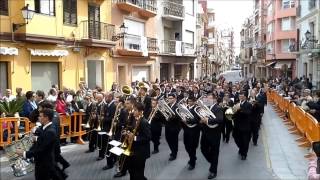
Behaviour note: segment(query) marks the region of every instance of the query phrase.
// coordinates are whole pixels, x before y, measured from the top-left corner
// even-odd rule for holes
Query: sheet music
[[[118,147],[114,147],[109,150],[109,151],[114,154],[118,156],[120,156],[124,151],[124,150]]]

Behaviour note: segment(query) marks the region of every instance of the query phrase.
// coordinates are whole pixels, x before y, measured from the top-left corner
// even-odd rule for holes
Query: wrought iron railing
[[[81,21],[80,26],[80,38],[83,39],[91,39],[104,40],[111,41],[113,36],[114,36],[115,30],[115,26],[111,24],[101,22],[97,21],[91,21],[87,20],[85,21]]]
[[[142,1],[140,0],[115,0],[116,3],[128,3],[138,6],[142,7]]]
[[[147,10],[155,12],[157,11],[157,1],[155,0],[144,0],[143,3],[142,7]]]
[[[161,53],[166,54],[176,54],[180,53],[182,54],[186,54],[190,55],[190,54],[194,55],[195,53],[195,51],[194,44],[190,43],[181,42],[181,46],[180,47],[175,44],[179,41],[173,40],[163,40],[162,43],[162,49]],[[177,48],[181,48],[182,49],[177,49]]]
[[[124,49],[139,51],[141,51],[141,36],[129,34],[124,34],[119,40],[119,48]]]
[[[155,38],[147,38],[147,45],[148,51],[150,51],[157,52],[158,50],[157,39]]]
[[[182,18],[184,18],[184,6],[181,4],[174,3],[169,1],[164,1],[163,4],[163,14],[166,15],[174,16]]]

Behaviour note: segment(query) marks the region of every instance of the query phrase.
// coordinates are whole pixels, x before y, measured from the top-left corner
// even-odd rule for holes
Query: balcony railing
[[[163,4],[163,15],[166,16],[170,16],[177,17],[179,19],[183,19],[184,17],[184,6],[181,4],[174,3],[169,1],[164,1]]]
[[[145,0],[143,3],[142,7],[147,10],[155,12],[157,11],[157,1],[155,0]]]
[[[155,38],[147,38],[147,47],[149,52],[157,52],[158,50],[157,39]]]
[[[194,44],[190,43],[180,42],[182,41],[170,40],[163,40],[162,43],[162,53],[165,54],[174,54],[178,56],[181,55],[194,55],[195,53],[195,51]],[[179,42],[179,44],[176,43]]]
[[[122,38],[120,38],[119,43],[119,47],[122,49],[130,50],[135,51],[141,51],[141,36],[129,34],[124,34]]]
[[[101,40],[112,41],[112,37],[114,36],[115,31],[115,27],[114,25],[101,22],[97,21],[93,21],[85,20],[87,21],[82,21],[80,27],[81,28],[80,33],[80,38],[83,39],[92,39]]]

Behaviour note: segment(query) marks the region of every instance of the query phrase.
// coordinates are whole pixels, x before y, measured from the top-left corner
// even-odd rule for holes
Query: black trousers
[[[166,140],[168,144],[171,151],[171,156],[177,156],[178,148],[178,141],[179,133],[181,129],[180,126],[173,124],[166,124],[165,129],[165,134]]]
[[[199,144],[200,132],[200,128],[197,126],[193,128],[184,127],[184,133],[183,137],[185,148],[188,154],[190,159],[189,162],[190,165],[194,166],[197,159],[196,156],[196,150]]]
[[[252,139],[253,143],[256,144],[258,140],[260,127],[261,125],[261,118],[262,118],[259,114],[259,117],[257,117],[256,121],[252,122],[251,127],[252,127],[251,131]]]
[[[104,135],[100,136],[102,135],[99,136],[98,134],[97,145],[98,143],[99,153],[99,157],[104,158],[106,154],[107,151],[108,137],[105,133]]]
[[[122,159],[122,162],[118,162],[119,164],[119,168],[122,168],[120,169],[119,169],[122,174],[123,172],[123,174],[127,172],[129,168],[130,158],[129,160],[127,156],[122,154],[119,159]],[[124,157],[124,161],[123,159]]]
[[[64,159],[65,158],[61,155],[60,144],[57,144],[55,148],[55,159],[56,163],[60,163],[63,167],[69,166],[70,165],[68,161]]]
[[[217,128],[211,129],[208,131],[207,132],[205,131],[202,132],[201,141],[201,151],[204,156],[206,159],[210,164],[210,166],[209,171],[213,173],[217,173],[218,162],[219,156],[219,152],[221,136],[221,130],[218,126]]]
[[[151,141],[153,142],[154,146],[154,150],[158,150],[158,148],[160,144],[160,140],[162,129],[162,124],[157,122],[151,122],[151,130],[152,136]]]
[[[249,145],[251,137],[251,131],[242,131],[238,129],[234,129],[233,131],[233,135],[235,142],[237,145],[239,149],[239,152],[241,156],[245,156],[246,158],[248,150],[249,149]]]
[[[89,143],[89,149],[90,151],[94,151],[97,145],[97,131],[94,130],[88,133]]]
[[[37,164],[35,166],[35,180],[63,180],[64,178],[62,176],[61,172],[58,171],[58,167],[56,166],[49,166]]]
[[[230,139],[230,135],[232,131],[233,128],[232,121],[228,120],[225,120],[222,124],[222,130],[223,140],[228,143]]]
[[[140,157],[134,156],[130,156],[132,157],[128,157],[128,159],[129,163],[128,168],[130,175],[130,180],[147,180],[147,179],[144,175],[145,165],[146,159]]]

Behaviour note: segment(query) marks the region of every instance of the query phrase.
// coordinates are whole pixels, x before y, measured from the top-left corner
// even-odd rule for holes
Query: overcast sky
[[[238,55],[240,51],[239,46],[240,48],[240,33],[241,27],[246,18],[250,16],[253,12],[253,0],[208,0],[208,8],[212,8],[215,10],[216,16],[216,25],[217,23],[219,29],[232,28],[234,29],[235,37],[234,44],[235,42],[235,50],[236,54],[234,55]]]

